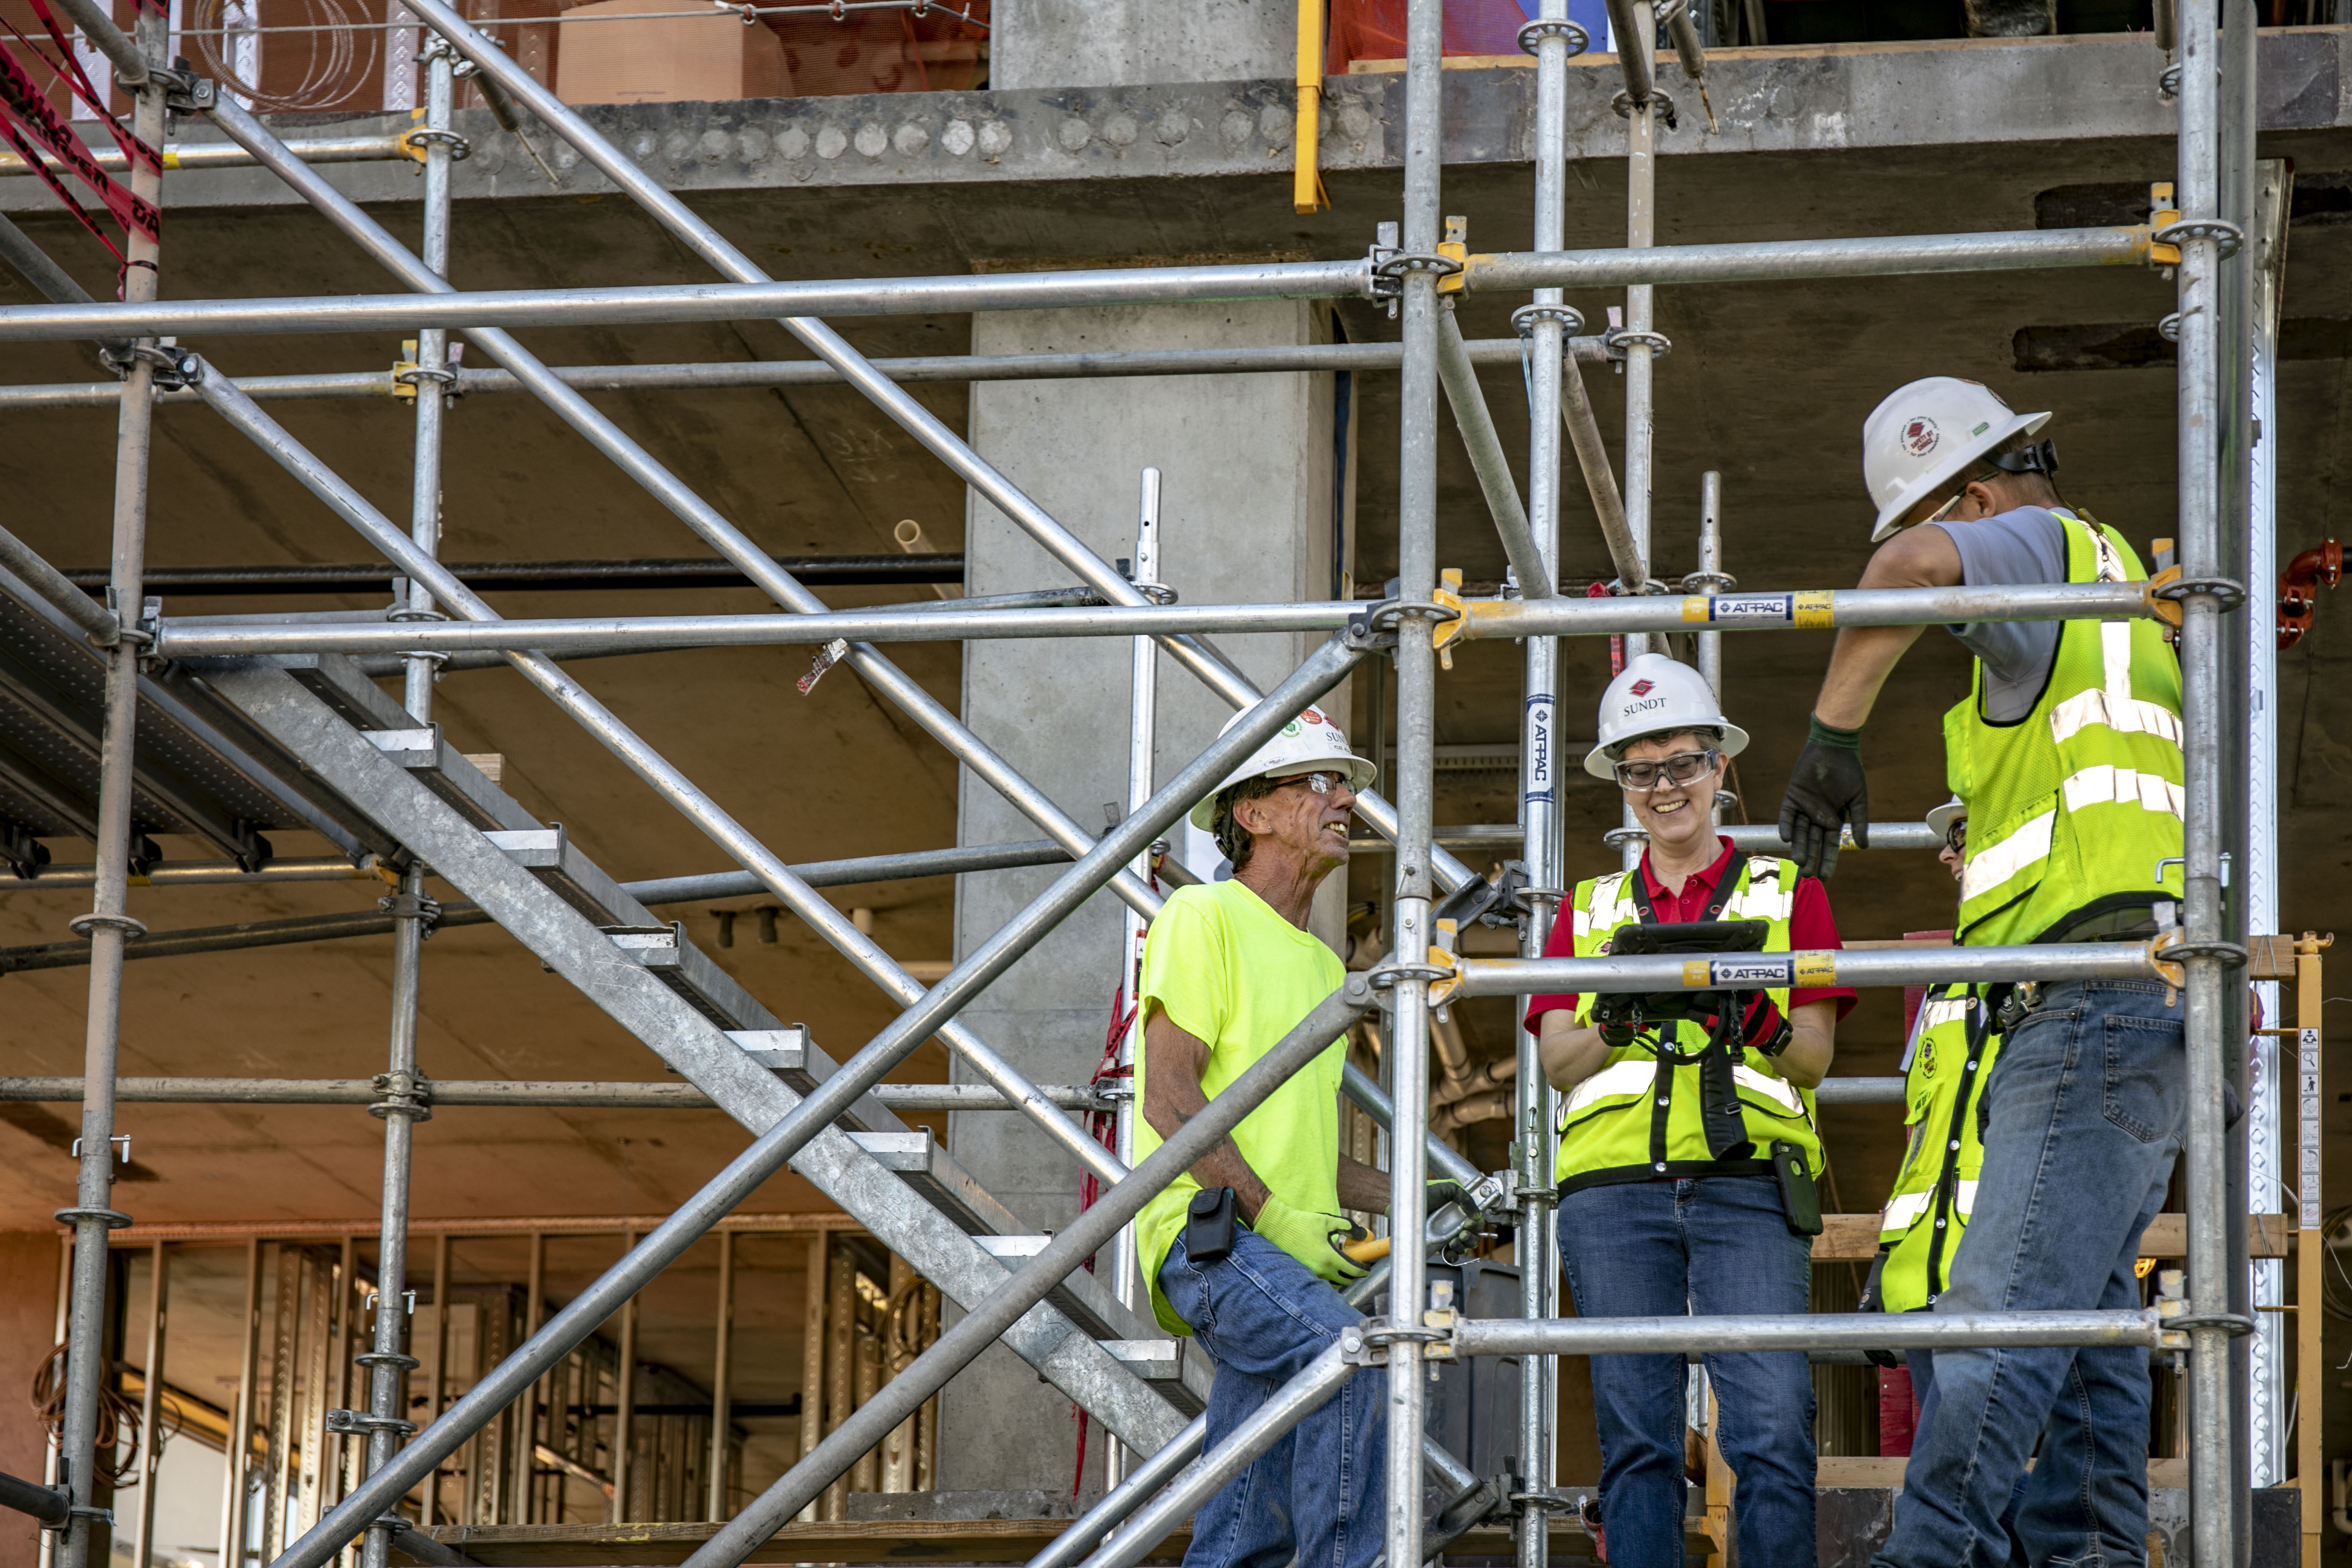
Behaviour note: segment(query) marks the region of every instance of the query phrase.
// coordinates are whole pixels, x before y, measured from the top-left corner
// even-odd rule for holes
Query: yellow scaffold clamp
[[[1437,253],[1456,264],[1453,269],[1441,275],[1438,280],[1438,291],[1442,294],[1461,292],[1465,286],[1467,258],[1466,216],[1454,216],[1446,217],[1444,224],[1444,238],[1437,247]]]
[[[1442,668],[1449,672],[1453,668],[1453,644],[1463,637],[1468,626],[1467,610],[1462,595],[1463,573],[1460,569],[1447,568],[1440,573],[1440,585],[1433,592],[1433,603],[1452,614],[1449,617],[1437,621],[1433,629],[1433,649],[1438,656]]]
[[[2149,186],[2151,208],[2148,226],[2151,236],[2148,258],[2151,267],[2173,267],[2179,265],[2181,258],[2178,245],[2158,240],[2153,237],[2158,232],[2179,221],[2183,214],[2174,205],[2174,184],[2170,182],[2156,182]]]

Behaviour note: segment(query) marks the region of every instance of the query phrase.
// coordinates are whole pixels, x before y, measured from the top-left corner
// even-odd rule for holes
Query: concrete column
[[[1333,377],[1304,374],[982,384],[972,389],[973,444],[1108,560],[1132,555],[1139,471],[1149,464],[1163,470],[1161,576],[1192,604],[1328,598],[1335,593],[1337,461]],[[1092,827],[1125,795],[1130,647],[1123,639],[968,644],[963,665],[965,721],[1072,815]],[[1122,905],[1102,893],[995,984],[964,1016],[1037,1082],[1086,1081],[1101,1058],[1118,981]],[[1067,1488],[1076,1440],[1066,1402],[1000,1347],[943,1392],[938,1485],[941,1489]],[[1328,319],[1315,304],[1271,303],[983,314],[974,319],[975,354],[1328,342]],[[980,1112],[950,1119],[956,1158],[1031,1226],[1060,1228],[1077,1212],[1079,1169],[1018,1117]],[[967,512],[967,592],[978,595],[1068,584],[1071,574],[990,506],[973,500]],[[1211,742],[1232,710],[1163,658],[1158,684],[1157,774],[1164,782]],[[1042,869],[963,878],[957,910],[957,952],[968,952],[1050,881]],[[1033,828],[985,784],[965,777],[960,800],[960,843],[982,844],[1034,836]],[[1263,688],[1279,681],[1309,649],[1307,637],[1280,634],[1220,643]],[[1344,929],[1344,876],[1326,883],[1316,928],[1337,945]],[[1099,1488],[1099,1434],[1089,1436],[1088,1483]],[[1348,712],[1344,688],[1331,706]]]
[[[992,13],[990,82],[991,88],[1115,87],[1185,82],[1296,79],[1297,14],[1292,6],[1262,0],[998,0]]]

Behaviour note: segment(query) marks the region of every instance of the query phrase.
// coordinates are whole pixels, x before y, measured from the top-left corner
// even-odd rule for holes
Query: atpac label
[[[1788,953],[1744,954],[1685,961],[1682,985],[1691,989],[1779,989],[1827,986],[1835,984],[1835,954],[1827,951]]]
[[[1682,617],[1685,623],[1743,627],[1771,626],[1826,627],[1833,624],[1832,594],[1827,591],[1815,590],[1792,593],[1689,595],[1683,600]]]
[[[1526,717],[1524,733],[1523,776],[1524,798],[1530,801],[1551,801],[1556,798],[1555,757],[1555,733],[1556,702],[1552,693],[1533,694],[1525,699]]]

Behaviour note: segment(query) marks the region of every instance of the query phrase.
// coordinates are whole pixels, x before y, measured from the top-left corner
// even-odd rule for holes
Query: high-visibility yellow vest
[[[1563,1193],[1588,1186],[1664,1177],[1769,1174],[1769,1148],[1776,1141],[1802,1148],[1811,1172],[1818,1177],[1823,1164],[1811,1093],[1783,1079],[1773,1058],[1746,1047],[1731,1071],[1751,1148],[1748,1154],[1715,1159],[1704,1131],[1699,1064],[1673,1062],[1652,1047],[1652,1036],[1664,1037],[1677,1053],[1696,1053],[1708,1042],[1704,1026],[1687,1021],[1659,1025],[1632,1045],[1612,1050],[1605,1065],[1570,1091],[1562,1112],[1556,1176]],[[1768,921],[1767,952],[1790,952],[1791,918],[1799,873],[1793,861],[1768,857],[1735,857],[1728,893],[1717,918]],[[1640,921],[1638,868],[1579,883],[1572,899],[1574,954],[1581,958],[1603,954],[1617,930]],[[1575,1019],[1588,1025],[1597,996],[1580,993]],[[1769,994],[1785,1016],[1789,1009],[1789,990],[1773,987]]]
[[[2181,897],[2177,866],[2158,879],[2158,861],[2182,854],[2184,797],[2179,665],[2155,621],[2063,621],[2044,689],[2030,713],[2014,722],[1996,723],[1983,718],[1984,671],[1978,663],[1969,697],[1945,715],[1948,781],[1970,809],[1957,941],[1967,945],[2011,945],[2059,936],[2100,916]],[[2131,547],[2113,529],[2058,513],[2066,536],[2069,583],[2141,581],[2146,573]]]
[[[1906,1158],[1881,1216],[1879,1291],[1885,1311],[1908,1311],[1931,1306],[1948,1282],[1950,1264],[1970,1214],[1983,1157],[1978,1130],[1983,1089],[2000,1047],[1981,996],[1967,984],[1952,984],[1932,989],[1922,1007],[1906,1075],[1908,1139]]]

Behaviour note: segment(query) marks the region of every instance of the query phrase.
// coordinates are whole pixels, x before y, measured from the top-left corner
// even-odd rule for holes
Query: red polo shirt
[[[1679,893],[1669,891],[1652,872],[1649,856],[1645,849],[1638,868],[1653,907],[1662,923],[1682,923],[1702,919],[1730,861],[1734,849],[1729,840],[1718,837],[1722,851],[1708,867],[1686,879]],[[1839,950],[1843,946],[1826,893],[1818,879],[1804,876],[1796,886],[1790,920],[1791,948],[1801,951]],[[1858,994],[1850,987],[1802,987],[1790,991],[1791,1008],[1827,999],[1836,999],[1841,1020],[1858,1001]],[[1575,957],[1571,912],[1564,907],[1553,928],[1544,953],[1545,958]],[[1537,1030],[1542,1013],[1555,1010],[1574,1011],[1580,999],[1575,993],[1534,996],[1526,1013],[1526,1027]]]

